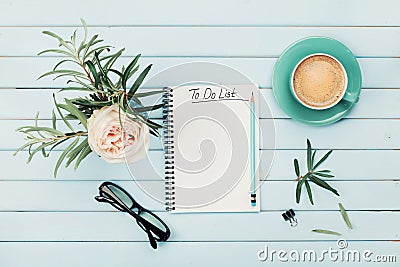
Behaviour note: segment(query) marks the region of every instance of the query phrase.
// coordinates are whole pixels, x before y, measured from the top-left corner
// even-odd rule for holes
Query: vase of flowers
[[[149,65],[138,74],[140,54],[133,58],[126,67],[116,68],[115,66],[124,51],[124,48],[114,52],[112,46],[104,44],[98,35],[88,37],[88,28],[84,20],[82,20],[84,35],[82,40],[78,41],[76,30],[67,41],[51,31],[42,32],[58,41],[58,48],[44,50],[38,55],[50,53],[65,56],[62,60],[56,64],[52,70],[40,76],[39,79],[48,76],[52,76],[56,79],[67,77],[67,86],[59,91],[79,91],[83,95],[75,98],[64,98],[64,102],[58,102],[53,94],[52,126],[39,126],[38,114],[34,125],[21,127],[16,130],[24,134],[27,142],[18,149],[15,154],[23,150],[29,150],[28,163],[37,154],[42,154],[45,158],[57,147],[63,147],[63,151],[55,164],[54,176],[56,176],[59,168],[63,162],[67,168],[73,164],[76,169],[85,158],[93,151],[108,163],[131,163],[144,158],[149,148],[150,134],[159,136],[158,131],[162,126],[149,119],[147,113],[153,110],[161,108],[163,104],[158,104],[151,106],[143,106],[140,98],[162,93],[162,89],[144,92],[137,91],[153,65]],[[58,128],[59,121],[67,131]]]

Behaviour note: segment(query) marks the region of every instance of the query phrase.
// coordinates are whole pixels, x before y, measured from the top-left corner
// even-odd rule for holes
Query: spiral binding
[[[175,210],[175,191],[174,193],[175,187],[174,164],[174,138],[173,115],[173,88],[164,88],[163,101],[162,99],[164,105],[163,110],[163,123],[165,127],[163,131],[164,142],[165,162],[165,200],[166,210],[169,211]]]

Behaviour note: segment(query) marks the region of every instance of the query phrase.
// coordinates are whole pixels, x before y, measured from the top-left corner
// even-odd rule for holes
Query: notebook
[[[163,117],[165,126],[164,133],[165,170],[166,200],[167,210],[171,212],[258,212],[260,208],[260,195],[258,187],[259,175],[258,169],[259,153],[258,100],[258,88],[253,85],[214,85],[199,83],[165,88]],[[254,155],[255,166],[254,181],[251,176],[251,154]],[[255,153],[251,153],[251,135],[253,136]],[[251,193],[255,193],[255,206],[251,206]],[[255,121],[255,127],[251,127],[251,117],[253,113]],[[254,96],[254,103],[252,112],[250,100],[252,95]]]

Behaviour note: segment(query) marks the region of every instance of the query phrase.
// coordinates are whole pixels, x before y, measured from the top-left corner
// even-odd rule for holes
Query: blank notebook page
[[[256,206],[251,206],[250,199],[251,188],[250,151],[250,118],[251,114],[250,99],[253,91],[255,102],[254,114],[255,118],[255,161],[258,170],[259,152],[258,101],[258,88],[253,85],[218,85],[195,84],[175,87],[171,87],[170,102],[170,113],[173,130],[173,178],[174,186],[166,194],[171,196],[172,212],[256,212],[260,210],[260,197],[259,190],[257,190]],[[255,179],[257,188],[259,177],[258,172],[256,171]]]

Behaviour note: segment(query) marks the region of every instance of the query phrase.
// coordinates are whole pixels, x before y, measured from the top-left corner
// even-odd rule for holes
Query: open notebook
[[[253,85],[220,85],[193,84],[189,85],[166,88],[164,96],[165,107],[164,111],[164,122],[166,126],[164,134],[166,189],[167,210],[174,212],[256,212],[260,210],[260,196],[258,188],[259,129],[258,124],[258,89]],[[251,169],[251,153],[254,157],[255,168],[253,168],[254,180],[252,180]],[[255,193],[256,197],[255,205],[251,206],[251,193]],[[255,126],[251,128],[251,115],[255,120]],[[254,153],[252,153],[251,134],[253,135]],[[252,94],[254,95],[254,103],[252,108],[250,102]]]

